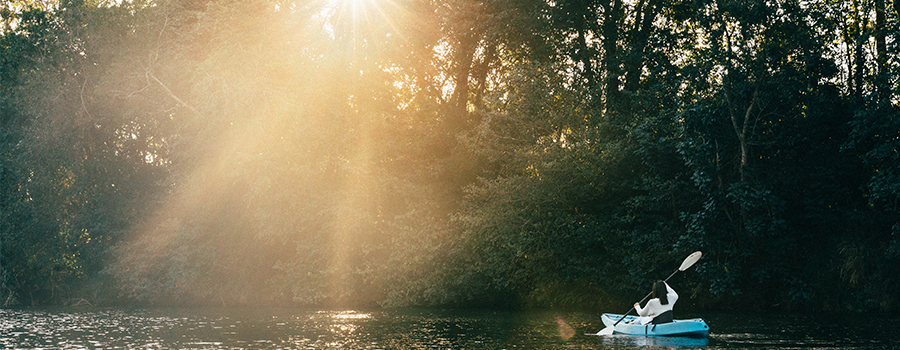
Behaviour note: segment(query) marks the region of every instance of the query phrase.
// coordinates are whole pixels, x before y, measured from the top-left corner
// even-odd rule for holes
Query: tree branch
[[[168,93],[170,97],[177,101],[180,104],[194,113],[200,115],[201,113],[185,102],[176,95],[161,81],[149,70],[146,71],[146,76],[151,79],[155,81]]]

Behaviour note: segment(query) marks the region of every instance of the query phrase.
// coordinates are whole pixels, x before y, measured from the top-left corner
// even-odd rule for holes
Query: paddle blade
[[[614,331],[614,327],[612,326],[608,326],[597,333],[596,335],[600,336],[611,335],[612,335]]]
[[[697,262],[700,258],[702,254],[700,251],[696,251],[690,255],[684,260],[679,269],[679,271],[684,271],[689,268]]]

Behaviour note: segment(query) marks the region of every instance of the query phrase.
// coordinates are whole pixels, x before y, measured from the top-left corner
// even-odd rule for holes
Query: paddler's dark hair
[[[668,304],[667,295],[667,290],[666,285],[664,281],[659,280],[654,283],[652,292],[653,298],[658,298],[663,306]]]

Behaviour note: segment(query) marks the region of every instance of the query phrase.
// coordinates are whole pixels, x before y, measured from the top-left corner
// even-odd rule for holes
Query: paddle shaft
[[[613,324],[613,328],[614,327],[619,323],[633,310],[635,310],[634,306],[632,306],[632,308],[628,310],[625,314],[623,314],[621,318]],[[646,295],[638,304],[643,303],[652,295],[652,291]],[[679,270],[676,270],[669,276],[663,281],[666,282],[676,274],[681,269],[677,269]]]

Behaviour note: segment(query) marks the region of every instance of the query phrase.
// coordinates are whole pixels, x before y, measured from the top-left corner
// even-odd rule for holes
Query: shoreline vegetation
[[[223,0],[52,0],[0,2],[0,306],[269,305],[348,307],[550,308],[615,311],[631,304],[691,252],[704,251],[696,265],[670,281],[681,297],[679,311],[899,312],[900,205],[900,2],[888,0],[563,0]]]

